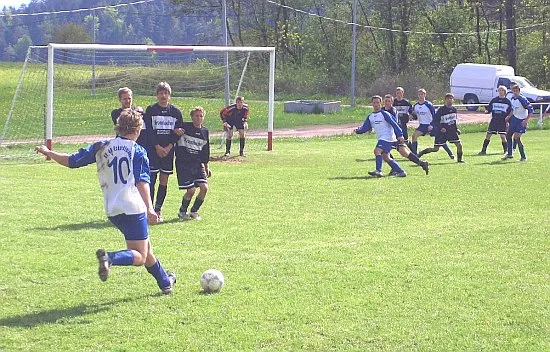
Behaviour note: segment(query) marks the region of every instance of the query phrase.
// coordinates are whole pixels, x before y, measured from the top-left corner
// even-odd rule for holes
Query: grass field
[[[489,156],[476,156],[484,135],[480,133],[463,134],[466,164],[451,162],[443,151],[425,156],[433,165],[429,175],[399,158],[409,175],[405,179],[365,177],[374,165],[371,154],[375,141],[372,136],[279,140],[273,152],[252,151],[243,163],[213,162],[209,193],[201,212],[203,222],[177,222],[176,215],[181,197],[172,176],[164,211],[167,222],[150,228],[155,250],[165,267],[178,273],[178,282],[172,296],[159,296],[156,284],[143,268],[114,268],[108,282],[99,282],[94,252],[98,248],[123,249],[122,236],[106,221],[94,166],[72,171],[51,163],[5,164],[0,167],[0,217],[2,221],[0,295],[0,351],[299,351],[550,351],[550,220],[546,174],[550,173],[547,151],[548,131],[531,131],[524,138],[529,160],[525,163],[500,161],[500,146],[496,140],[489,146]],[[213,267],[224,271],[227,284],[219,294],[203,295],[198,288],[201,272]],[[421,147],[432,141],[421,138]]]

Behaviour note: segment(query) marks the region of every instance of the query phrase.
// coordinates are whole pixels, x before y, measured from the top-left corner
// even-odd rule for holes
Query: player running
[[[411,149],[413,153],[418,154],[418,137],[423,136],[427,134],[433,135],[434,132],[432,123],[435,113],[435,109],[433,105],[430,101],[426,100],[426,90],[422,88],[418,90],[418,102],[414,104],[413,109],[413,116],[419,121],[419,125],[413,134],[412,141],[412,147]],[[451,159],[455,158],[452,152],[446,143],[442,146],[448,154]]]
[[[445,96],[445,105],[438,109],[434,117],[433,123],[435,132],[435,139],[433,148],[427,148],[421,151],[418,155],[420,157],[425,154],[438,151],[440,147],[443,147],[446,143],[448,141],[455,144],[457,148],[457,163],[464,163],[463,158],[463,150],[461,141],[458,135],[457,123],[457,109],[453,106],[454,100],[454,95],[448,92]]]
[[[399,142],[395,142],[394,147],[401,155],[403,157],[408,159],[419,166],[421,166],[427,175],[429,172],[429,166],[427,161],[420,160],[413,152],[412,154],[406,144],[406,140],[404,140],[403,143]],[[399,123],[397,115],[398,115],[398,109],[394,105],[394,100],[392,95],[388,94],[384,96],[384,106],[382,109],[387,112],[390,113],[395,122]],[[394,176],[396,172],[392,169],[389,175]],[[390,154],[390,158],[392,158],[391,153]]]
[[[376,165],[376,170],[367,173],[374,177],[382,177],[382,161],[384,161],[393,169],[391,174],[397,177],[406,177],[407,175],[395,160],[391,159],[389,155],[395,142],[399,141],[400,143],[404,142],[402,131],[393,117],[387,112],[382,109],[382,98],[376,95],[371,98],[373,110],[367,117],[363,124],[355,130],[355,134],[362,134],[374,130],[377,136],[378,140],[377,144],[374,150]]]
[[[107,281],[111,266],[138,266],[145,265],[146,269],[155,279],[163,294],[168,294],[172,292],[176,279],[175,274],[166,272],[153,253],[149,237],[147,220],[154,224],[158,219],[151,201],[149,191],[149,165],[146,152],[136,141],[142,129],[143,120],[140,113],[127,108],[123,110],[118,118],[116,127],[117,137],[113,139],[97,142],[70,155],[49,150],[46,146],[36,147],[36,151],[69,168],[77,168],[96,163],[98,176],[103,193],[105,210],[109,220],[123,233],[126,241],[127,249],[115,252],[107,252],[103,249],[97,249],[96,254],[99,264],[99,276],[102,281]]]
[[[506,96],[507,92],[507,88],[502,85],[498,87],[498,97],[493,98],[490,102],[487,109],[487,113],[491,113],[492,115],[483,144],[482,148],[478,155],[486,155],[487,148],[490,142],[492,135],[497,134],[500,136],[504,153],[505,155],[507,151],[506,134],[506,119],[512,114],[512,105],[510,101]]]

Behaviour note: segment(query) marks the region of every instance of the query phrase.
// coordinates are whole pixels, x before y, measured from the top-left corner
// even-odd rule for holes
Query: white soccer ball
[[[209,269],[204,272],[201,277],[200,282],[202,289],[207,293],[214,293],[220,291],[224,284],[224,278],[223,273],[216,269]]]

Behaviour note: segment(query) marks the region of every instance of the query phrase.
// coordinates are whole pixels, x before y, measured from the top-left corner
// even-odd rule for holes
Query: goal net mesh
[[[120,87],[129,87],[134,92],[134,105],[145,108],[156,102],[155,89],[157,84],[162,81],[168,82],[172,89],[171,103],[181,110],[185,121],[190,121],[189,112],[192,107],[203,106],[206,111],[205,125],[211,132],[211,154],[215,157],[224,153],[224,137],[219,112],[225,105],[225,83],[226,75],[225,52],[196,52],[190,51],[158,52],[152,51],[55,49],[53,61],[53,120],[52,137],[53,149],[69,151],[80,145],[115,136],[110,114],[112,110],[120,107],[117,92]],[[8,112],[0,117],[0,160],[43,160],[34,151],[34,145],[45,143],[47,98],[47,72],[48,52],[47,47],[30,47],[28,54]],[[236,95],[244,96],[250,110],[249,127],[246,150],[267,150],[268,108],[269,52],[245,52],[229,52],[229,81],[230,103],[234,102]],[[238,138],[238,133],[234,133],[234,138]]]

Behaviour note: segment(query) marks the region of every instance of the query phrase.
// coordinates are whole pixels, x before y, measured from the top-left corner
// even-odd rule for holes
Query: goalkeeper
[[[227,134],[226,143],[226,151],[224,156],[230,156],[233,132],[234,127],[238,130],[239,136],[240,148],[239,155],[244,157],[245,137],[245,133],[248,128],[248,118],[249,110],[248,106],[244,101],[244,97],[238,96],[234,104],[229,105],[220,111],[220,117],[223,123],[224,130]]]

